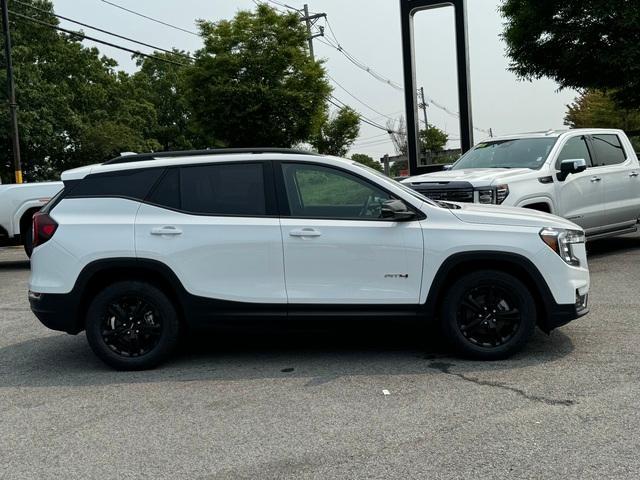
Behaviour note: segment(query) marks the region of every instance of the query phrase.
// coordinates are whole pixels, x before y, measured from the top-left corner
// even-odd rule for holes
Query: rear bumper
[[[64,332],[72,334],[78,334],[82,329],[82,325],[78,318],[78,303],[72,294],[48,294],[36,293],[29,291],[29,299],[31,310],[43,325],[50,329]]]

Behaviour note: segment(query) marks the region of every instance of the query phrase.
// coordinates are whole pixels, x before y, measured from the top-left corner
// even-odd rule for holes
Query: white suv
[[[32,310],[46,327],[75,334],[85,329],[89,345],[102,360],[117,369],[140,369],[155,366],[170,354],[184,326],[195,330],[228,319],[283,317],[296,318],[411,317],[438,321],[450,343],[462,354],[481,359],[503,358],[522,348],[537,325],[547,332],[587,313],[589,278],[583,232],[579,226],[553,215],[516,208],[436,202],[354,161],[287,150],[261,149],[132,155],[62,173],[65,189],[34,217],[34,245],[29,296]]]

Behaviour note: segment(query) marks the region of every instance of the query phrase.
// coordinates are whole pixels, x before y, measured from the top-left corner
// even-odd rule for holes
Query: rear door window
[[[181,210],[192,213],[210,215],[263,216],[267,214],[264,174],[264,166],[260,163],[247,164],[236,163],[225,164],[181,167],[180,172],[180,186]]]
[[[626,154],[618,136],[614,134],[601,134],[591,136],[594,153],[594,166],[604,166],[615,165],[623,163],[626,161]]]

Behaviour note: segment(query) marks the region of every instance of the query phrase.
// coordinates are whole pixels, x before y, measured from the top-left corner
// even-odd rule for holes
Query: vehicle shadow
[[[592,241],[587,243],[587,250],[588,258],[596,258],[605,257],[611,255],[636,251],[640,251],[640,234],[631,234],[633,235],[628,235]]]
[[[30,264],[29,260],[12,260],[10,261],[0,261],[0,270],[30,270]]]
[[[525,350],[506,361],[480,362],[461,359],[454,356],[436,332],[419,327],[390,331],[389,325],[372,328],[367,323],[367,332],[341,328],[330,328],[299,331],[273,330],[267,333],[257,333],[253,331],[213,332],[187,338],[172,359],[157,369],[143,372],[117,372],[107,367],[93,355],[83,335],[75,337],[62,334],[38,338],[0,348],[0,386],[40,387],[57,386],[86,386],[143,383],[208,381],[230,381],[292,377],[305,378],[307,386],[321,385],[337,378],[359,375],[438,375],[453,367],[460,373],[496,373],[520,369],[556,361],[571,353],[574,348],[571,338],[561,331],[555,331],[549,336],[538,331]]]

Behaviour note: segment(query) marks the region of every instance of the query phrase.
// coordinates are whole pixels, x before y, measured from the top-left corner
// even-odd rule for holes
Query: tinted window
[[[592,135],[592,141],[595,157],[594,166],[600,166],[613,165],[623,163],[626,159],[626,155],[619,139],[617,135],[610,134],[612,135]]]
[[[145,198],[153,185],[159,178],[163,170],[156,168],[157,169],[134,170],[126,170],[110,173],[90,175],[78,182],[70,191],[67,197],[123,197],[141,200]]]
[[[282,164],[285,184],[290,211],[293,216],[328,218],[380,218],[382,204],[391,198],[387,193],[351,174],[334,169],[314,165],[292,164]]]
[[[148,199],[149,202],[155,204],[176,209],[181,209],[180,192],[180,171],[176,168],[168,169],[168,170]]]
[[[559,155],[556,167],[559,171],[562,160],[567,160],[584,159],[588,166],[592,166],[591,156],[587,146],[585,137],[575,137],[568,140]]]
[[[263,168],[262,164],[225,164],[214,165],[183,167],[180,173],[181,209],[189,212],[212,215],[237,215],[258,216],[266,214],[266,205]]]

